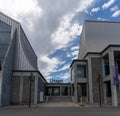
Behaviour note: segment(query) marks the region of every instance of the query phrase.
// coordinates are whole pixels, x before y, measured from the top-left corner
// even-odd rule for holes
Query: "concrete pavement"
[[[99,108],[99,104],[87,104],[81,105],[80,103],[68,102],[49,102],[47,103],[40,103],[35,105],[31,105],[32,108],[58,108],[56,107],[61,108],[68,108],[66,107],[71,108],[73,107],[78,108],[76,107],[81,108]],[[28,105],[12,105],[10,106],[6,106],[7,109],[7,107],[10,108],[28,108]],[[103,108],[106,108],[104,107],[109,108],[116,108],[111,106],[113,105],[102,105]],[[120,108],[119,106],[118,108]]]

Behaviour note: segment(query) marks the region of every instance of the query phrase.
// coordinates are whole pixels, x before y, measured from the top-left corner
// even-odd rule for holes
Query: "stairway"
[[[72,102],[72,100],[71,96],[52,96],[50,101],[48,102]]]

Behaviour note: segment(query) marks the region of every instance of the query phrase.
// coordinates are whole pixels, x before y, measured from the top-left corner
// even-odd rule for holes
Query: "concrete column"
[[[88,83],[89,87],[89,103],[92,104],[93,104],[93,93],[92,89],[93,91],[92,78],[92,69],[91,58],[89,56],[88,61],[88,81],[89,85]]]
[[[86,95],[87,93],[86,98],[87,96],[86,101],[88,104],[89,98],[89,93],[88,89],[89,89],[88,83],[86,83],[86,93],[87,91]]]
[[[77,83],[75,81],[74,88],[74,94],[75,102],[78,102],[78,98],[77,91]]]
[[[62,86],[60,86],[60,96],[62,96]]]
[[[20,76],[20,84],[19,97],[19,103],[22,104],[23,94],[23,86],[24,76]]]
[[[109,52],[109,62],[110,70],[111,84],[112,100],[112,105],[114,106],[118,106],[117,93],[117,91],[116,84],[114,84],[113,75],[113,67],[115,66],[114,57],[114,52],[115,51],[111,50]]]
[[[103,92],[104,104],[107,104],[107,97],[106,93],[107,89],[106,83],[103,83]]]
[[[37,104],[38,100],[37,102],[38,94],[38,78],[40,77],[36,76],[35,75],[35,79],[34,83],[35,81],[34,90],[34,104]]]

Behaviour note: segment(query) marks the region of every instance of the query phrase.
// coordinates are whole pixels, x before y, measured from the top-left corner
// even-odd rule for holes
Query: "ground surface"
[[[26,108],[1,108],[0,111],[0,116],[120,116],[120,109],[108,108],[101,109],[97,108],[55,108],[51,107],[53,108],[30,108],[32,109]]]
[[[53,104],[45,104],[47,105],[43,104],[41,106],[41,104],[36,106],[32,106],[32,108],[28,108],[28,106],[13,106],[1,107],[0,110],[0,116],[120,116],[120,107],[115,108],[113,107],[102,107],[102,108],[94,106],[95,107],[91,106],[83,107],[78,107],[78,105],[70,105],[68,102],[66,106],[64,102],[64,108],[61,104],[59,105],[54,105],[58,103],[55,103]],[[50,107],[47,107],[48,106]],[[59,107],[60,106],[62,107]]]

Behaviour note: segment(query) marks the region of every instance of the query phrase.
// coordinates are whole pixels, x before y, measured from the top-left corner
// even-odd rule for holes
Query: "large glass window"
[[[106,94],[107,97],[111,97],[111,85],[110,81],[107,81],[106,84],[107,89]]]
[[[2,63],[2,62],[5,56],[6,52],[7,51],[10,40],[11,32],[11,27],[6,24],[2,22],[0,22],[0,69],[1,71]]]
[[[116,66],[118,66],[118,72],[120,75],[120,51],[115,51],[114,53],[115,65]]]
[[[68,95],[68,87],[62,87],[62,94],[63,96]]]
[[[86,85],[84,82],[82,85],[81,83],[82,93],[82,97],[83,95],[85,97],[87,94],[86,88],[87,90]]]
[[[109,63],[109,59],[108,55],[109,54],[105,55],[103,59],[104,61],[104,68],[105,76],[109,75],[110,74]]]
[[[86,76],[86,65],[77,65],[77,78],[85,78]]]

